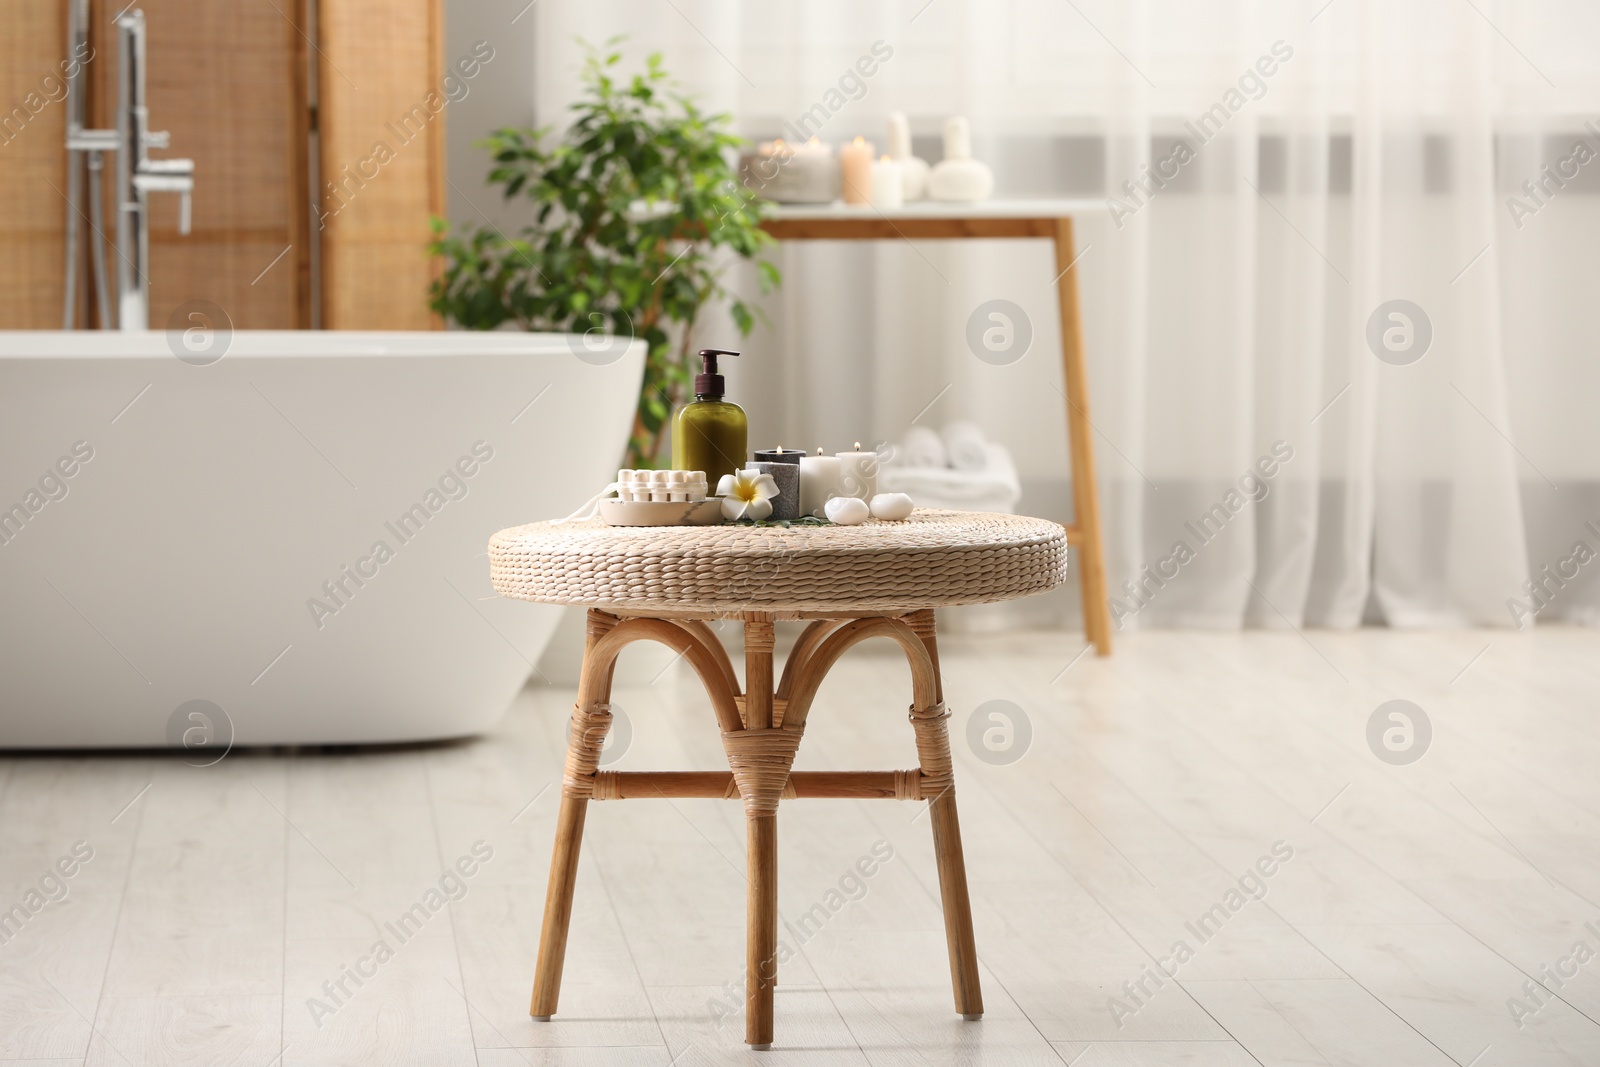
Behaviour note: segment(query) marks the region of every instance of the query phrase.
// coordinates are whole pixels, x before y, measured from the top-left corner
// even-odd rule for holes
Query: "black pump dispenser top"
[[[701,349],[698,354],[703,362],[703,372],[695,376],[694,392],[696,396],[708,396],[721,397],[725,395],[725,383],[724,376],[718,372],[717,356],[740,356],[738,351],[711,349]]]

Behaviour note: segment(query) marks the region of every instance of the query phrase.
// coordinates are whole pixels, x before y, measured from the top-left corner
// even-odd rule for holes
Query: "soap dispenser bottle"
[[[708,489],[714,494],[722,476],[733,473],[747,465],[748,419],[742,407],[725,400],[725,377],[718,372],[717,360],[718,356],[738,356],[738,352],[705,348],[698,353],[703,362],[703,372],[695,377],[693,400],[679,408],[673,419],[673,464],[674,469],[705,472]]]

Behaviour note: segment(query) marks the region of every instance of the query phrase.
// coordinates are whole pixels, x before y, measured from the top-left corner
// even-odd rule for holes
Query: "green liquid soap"
[[[678,409],[673,418],[672,441],[673,469],[705,472],[709,491],[714,494],[722,475],[731,474],[748,465],[748,419],[742,407],[725,399],[725,379],[717,370],[717,357],[724,355],[736,356],[737,352],[708,349],[700,351],[704,372],[696,376],[694,400]]]

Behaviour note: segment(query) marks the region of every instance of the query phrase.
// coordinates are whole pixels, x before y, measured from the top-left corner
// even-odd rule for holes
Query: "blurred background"
[[[532,220],[532,204],[503,198],[479,142],[498,127],[563,126],[582,91],[583,43],[615,42],[627,73],[658,52],[670,76],[754,143],[812,113],[823,141],[882,140],[890,113],[908,114],[917,156],[937,162],[944,119],[964,114],[1001,198],[1068,198],[1085,202],[1075,217],[1113,611],[1120,627],[1457,626],[1600,621],[1600,585],[1586,566],[1559,571],[1600,513],[1600,431],[1590,413],[1600,382],[1585,310],[1600,203],[1600,70],[1591,57],[1600,11],[1574,0],[1377,3],[975,2],[835,3],[279,0],[226,5],[148,0],[150,112],[197,168],[193,234],[178,236],[176,197],[153,207],[151,324],[193,298],[227,307],[237,328],[444,328],[426,293],[441,265],[425,253],[431,217],[513,233]],[[1045,241],[784,243],[767,253],[785,278],[776,294],[758,298],[751,264],[728,261],[728,284],[766,314],[746,341],[717,305],[696,322],[696,342],[747,348],[730,386],[760,440],[809,449],[901,440],[910,426],[970,420],[1009,451],[1020,477],[1019,511],[1063,519],[1071,514],[1051,251]],[[66,107],[50,84],[68,50],[62,2],[13,0],[0,66],[3,118],[0,327],[53,328],[62,322]],[[1281,441],[1292,454],[1261,495],[1154,597],[1142,576]],[[1030,351],[1003,367],[974,358],[963,337],[973,310],[993,298],[1014,301],[1031,320]],[[1396,299],[1420,308],[1430,340],[1420,359],[1401,365],[1375,358],[1368,327]],[[108,6],[96,0],[85,91],[90,125],[105,123],[114,101]],[[1016,623],[1077,625],[1076,595],[1069,591],[1013,610]],[[89,255],[79,255],[78,328],[98,325]],[[874,45],[888,55],[869,77],[847,77]]]

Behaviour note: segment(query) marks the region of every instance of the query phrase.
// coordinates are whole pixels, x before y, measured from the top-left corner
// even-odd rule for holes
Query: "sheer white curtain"
[[[577,89],[578,37],[597,42],[622,33],[631,59],[659,50],[680,80],[749,137],[770,137],[821,102],[824,139],[881,138],[889,111],[909,112],[920,154],[936,159],[943,116],[970,116],[977,154],[995,165],[1000,195],[1087,197],[1096,207],[1078,221],[1093,412],[1116,610],[1121,626],[1446,626],[1600,619],[1600,562],[1576,561],[1579,541],[1600,552],[1600,430],[1591,412],[1600,388],[1588,315],[1600,218],[1600,162],[1573,162],[1577,142],[1600,155],[1600,80],[1589,51],[1600,17],[1578,2],[1312,0],[1299,4],[1220,0],[783,3],[725,0],[543,0],[538,6],[538,120],[558,124]],[[854,440],[894,440],[911,424],[972,418],[1013,451],[1024,479],[1023,510],[1060,519],[1070,515],[1052,261],[1043,241],[792,245],[776,253],[786,278],[733,381],[761,443],[845,448]],[[994,297],[1021,305],[1035,330],[1027,357],[1004,367],[978,361],[963,342],[968,315]],[[880,40],[893,54],[859,84],[848,72]],[[715,314],[701,326],[707,344],[735,339]],[[1048,609],[1074,618],[1074,597],[1060,596]]]

